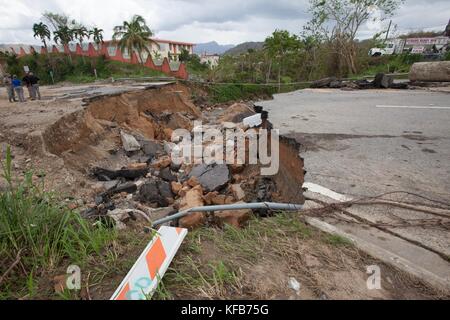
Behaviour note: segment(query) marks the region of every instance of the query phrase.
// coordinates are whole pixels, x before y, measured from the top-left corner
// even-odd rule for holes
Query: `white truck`
[[[369,56],[373,56],[373,57],[386,55],[390,55],[402,53],[405,44],[405,40],[401,39],[390,39],[385,42],[385,44],[384,48],[371,48],[369,51]]]
[[[373,57],[377,56],[399,54],[406,52],[409,53],[421,54],[426,53],[440,53],[445,52],[449,50],[450,42],[450,37],[442,36],[430,38],[424,38],[390,39],[385,42],[385,48],[371,48],[368,54]]]

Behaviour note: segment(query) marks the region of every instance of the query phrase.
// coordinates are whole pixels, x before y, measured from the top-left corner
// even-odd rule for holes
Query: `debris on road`
[[[408,83],[402,82],[394,83],[394,76],[390,74],[378,73],[375,77],[373,81],[368,81],[367,79],[353,80],[341,80],[334,77],[326,78],[319,80],[315,81],[311,84],[311,88],[329,88],[349,90],[364,89],[385,89],[389,88],[394,89],[408,89]]]

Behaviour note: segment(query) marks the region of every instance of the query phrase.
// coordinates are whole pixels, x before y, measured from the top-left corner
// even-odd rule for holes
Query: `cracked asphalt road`
[[[304,150],[305,166],[308,173],[305,180],[324,186],[337,192],[357,197],[362,196],[372,196],[386,192],[403,190],[422,194],[427,196],[446,201],[450,198],[450,94],[417,90],[372,90],[346,91],[330,89],[306,89],[285,94],[275,95],[274,100],[261,102],[270,115],[270,120],[282,133],[294,136],[302,143]]]

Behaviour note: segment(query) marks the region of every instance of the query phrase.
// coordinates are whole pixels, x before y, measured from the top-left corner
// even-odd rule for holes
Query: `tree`
[[[47,49],[47,43],[46,41],[51,39],[51,34],[49,29],[48,26],[41,22],[33,25],[33,30],[35,39],[36,38],[40,38],[44,45],[45,49]]]
[[[103,34],[104,30],[96,27],[95,27],[89,31],[89,36],[92,36],[94,42],[99,46],[99,45],[104,43],[103,38]]]
[[[74,30],[72,29],[67,26],[60,26],[54,33],[54,39],[55,43],[59,43],[65,46],[69,45],[70,42],[74,40]],[[72,58],[69,51],[69,59],[72,63]]]
[[[74,30],[66,26],[60,26],[54,33],[54,39],[55,43],[59,43],[63,45],[67,45],[72,41],[74,40]]]
[[[136,50],[143,65],[145,62],[142,56],[142,52],[146,52],[150,55],[150,51],[147,45],[150,43],[157,43],[149,38],[154,34],[147,25],[145,20],[142,16],[138,15],[134,15],[130,21],[124,21],[123,25],[114,27],[113,41],[118,42],[118,46],[123,52],[126,48],[131,57],[133,51]]]
[[[272,35],[265,40],[264,44],[264,48],[268,54],[270,61],[269,69],[266,77],[266,81],[268,82],[271,72],[273,61],[277,62],[278,72],[278,77],[279,91],[281,88],[281,78],[283,71],[283,64],[284,60],[288,54],[295,53],[300,47],[300,41],[296,35],[291,35],[288,31],[284,30],[275,30]]]
[[[85,26],[80,26],[80,27],[73,29],[73,37],[74,41],[75,39],[79,41],[80,46],[82,46],[84,38],[89,39],[90,35],[89,32]]]
[[[181,51],[180,55],[179,56],[179,61],[181,62],[185,62],[189,61],[190,57],[190,52],[186,49],[183,48]]]
[[[323,34],[333,46],[334,49],[339,58],[339,61],[344,61],[349,72],[354,74],[357,73],[356,61],[357,49],[355,40],[360,27],[371,18],[374,12],[380,13],[378,19],[382,21],[391,16],[404,0],[310,0],[310,10],[313,24],[323,27]],[[331,30],[326,29],[330,26]]]
[[[152,55],[153,59],[157,60],[161,60],[162,57],[160,52],[156,50],[153,50]]]
[[[46,11],[42,15],[42,19],[47,22],[47,24],[51,27],[53,31],[57,31],[60,27],[64,27],[65,26],[70,28],[74,28],[80,25],[75,19],[71,19],[69,15],[64,14],[54,13]]]

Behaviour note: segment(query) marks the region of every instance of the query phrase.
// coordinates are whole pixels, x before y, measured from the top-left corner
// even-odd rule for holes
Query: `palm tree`
[[[74,30],[70,28],[67,26],[60,26],[54,33],[54,40],[56,44],[60,43],[64,46],[68,45],[70,42],[74,40]],[[69,51],[69,59],[72,63],[72,58]]]
[[[93,40],[97,45],[98,46],[100,46],[100,44],[103,44],[103,34],[104,30],[96,27],[93,28],[93,29],[89,31],[89,36],[92,36]]]
[[[60,26],[54,33],[54,40],[56,44],[60,43],[63,45],[67,45],[72,41],[74,40],[74,36],[75,34],[73,29],[71,29],[67,26]]]
[[[34,23],[33,28],[34,36],[35,38],[39,37],[43,43],[46,50],[47,50],[47,44],[46,40],[50,40],[51,38],[51,34],[49,29],[48,26],[41,22],[38,24]]]
[[[90,34],[86,27],[82,26],[79,27],[74,29],[73,30],[73,38],[77,40],[82,48],[83,39],[85,38],[89,39],[90,35]]]
[[[119,48],[123,52],[126,48],[131,57],[133,50],[137,51],[142,64],[144,63],[142,56],[142,52],[145,51],[150,55],[150,51],[148,47],[148,43],[157,43],[149,38],[154,34],[147,25],[145,20],[142,16],[138,15],[134,15],[130,21],[124,21],[123,25],[114,27],[113,41],[118,41]]]

